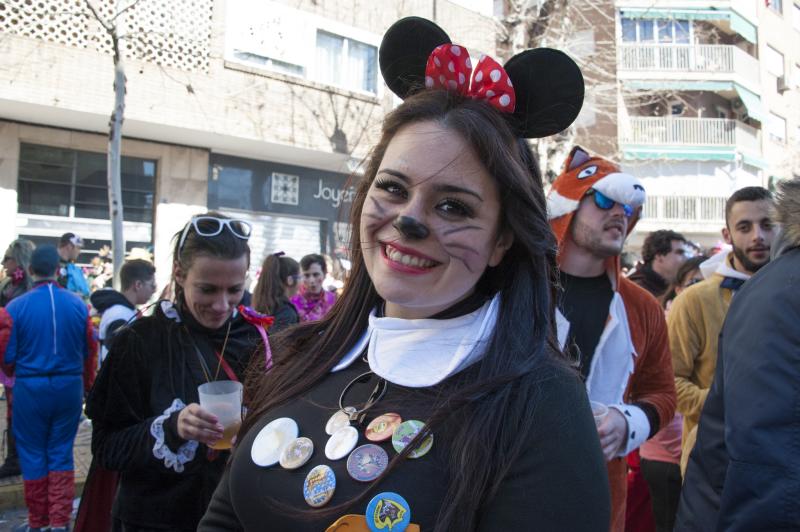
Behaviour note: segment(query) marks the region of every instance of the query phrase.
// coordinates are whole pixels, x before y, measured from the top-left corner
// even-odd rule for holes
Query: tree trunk
[[[125,258],[125,241],[123,231],[123,206],[121,184],[121,142],[125,103],[126,81],[123,62],[119,52],[119,42],[114,37],[115,69],[114,87],[115,97],[115,102],[109,125],[110,129],[108,156],[108,185],[109,211],[112,228],[113,285],[115,289],[120,290],[120,271]]]

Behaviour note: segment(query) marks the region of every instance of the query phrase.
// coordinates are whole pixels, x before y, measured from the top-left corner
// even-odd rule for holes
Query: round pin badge
[[[365,436],[369,441],[380,442],[390,439],[395,430],[402,422],[401,416],[395,413],[386,413],[372,420],[368,425],[365,432]]]
[[[385,450],[374,444],[366,444],[355,449],[349,456],[347,460],[347,470],[349,475],[355,480],[362,482],[369,482],[378,478],[383,471],[387,468],[389,460],[388,455]]]
[[[296,469],[306,464],[312,455],[314,450],[314,444],[308,437],[300,437],[293,440],[284,448],[279,461],[280,465],[286,469]]]
[[[398,494],[393,492],[384,492],[377,495],[368,503],[366,511],[366,519],[368,528],[372,532],[404,532],[409,526],[411,519],[411,511],[410,506],[406,500]]]
[[[424,427],[424,423],[418,420],[409,420],[400,424],[394,432],[392,439],[392,444],[395,450],[399,453],[403,451]],[[420,458],[429,452],[433,443],[433,435],[431,434],[423,440],[421,444],[408,455],[411,458]]]
[[[308,505],[315,508],[322,507],[330,501],[335,491],[336,485],[336,478],[332,469],[326,465],[318,465],[311,470],[306,477],[303,487],[303,492],[304,498]]]
[[[339,410],[330,417],[326,424],[325,430],[328,435],[332,435],[341,428],[345,427],[350,425],[350,415],[356,411],[354,407],[346,407],[342,410]]]
[[[331,436],[326,444],[325,451],[326,457],[330,460],[338,460],[348,455],[356,445],[358,440],[358,432],[353,426],[347,426],[341,428]]]
[[[266,426],[261,429],[253,442],[251,449],[251,457],[254,463],[259,466],[266,467],[271,466],[279,462],[282,453],[285,446],[298,437],[299,430],[296,422],[290,418],[280,418],[270,422]]]

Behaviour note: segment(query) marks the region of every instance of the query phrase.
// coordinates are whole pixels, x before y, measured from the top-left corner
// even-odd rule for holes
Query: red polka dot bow
[[[453,44],[443,44],[434,49],[427,60],[425,81],[427,89],[438,88],[455,91],[465,96],[475,99],[483,99],[501,112],[513,113],[515,106],[515,93],[509,76],[500,64],[489,56],[481,55],[474,71],[469,55],[464,47]]]

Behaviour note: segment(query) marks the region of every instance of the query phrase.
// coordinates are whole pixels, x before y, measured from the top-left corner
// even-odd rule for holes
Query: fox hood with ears
[[[575,146],[571,151],[564,165],[562,172],[553,183],[547,199],[548,205],[548,216],[559,245],[563,244],[573,217],[581,201],[590,189],[594,189],[619,203],[630,205],[634,210],[628,225],[628,235],[638,221],[645,199],[645,191],[640,181],[633,176],[622,172],[619,166],[601,157],[593,157],[579,146]]]

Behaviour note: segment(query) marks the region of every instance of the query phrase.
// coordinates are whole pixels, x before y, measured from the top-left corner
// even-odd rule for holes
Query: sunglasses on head
[[[589,189],[586,195],[593,195],[595,205],[602,210],[609,210],[613,208],[615,204],[619,204],[622,208],[626,217],[631,217],[635,209],[630,205],[618,202],[608,197],[595,189]]]
[[[189,232],[189,228],[194,228],[195,233],[200,236],[207,237],[213,237],[219,235],[227,227],[233,235],[241,239],[246,240],[250,238],[252,230],[252,226],[246,221],[235,219],[220,218],[209,216],[194,216],[186,225],[181,235],[178,247],[178,254],[181,251]]]

